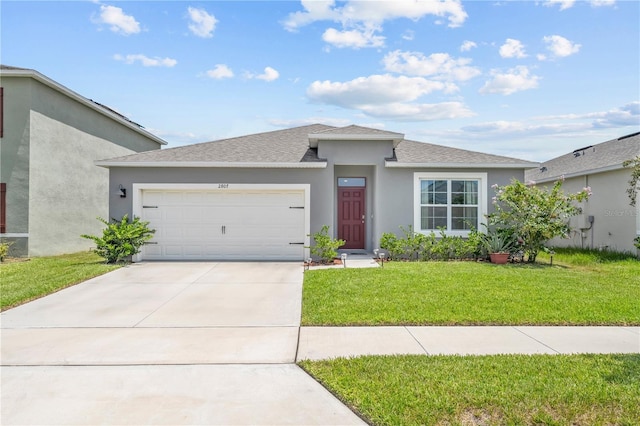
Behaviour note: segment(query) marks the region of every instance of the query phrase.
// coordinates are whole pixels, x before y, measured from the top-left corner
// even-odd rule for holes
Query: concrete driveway
[[[2,313],[2,396],[1,424],[360,424],[361,420],[294,364],[299,333],[303,270],[299,263],[149,263],[132,265]]]

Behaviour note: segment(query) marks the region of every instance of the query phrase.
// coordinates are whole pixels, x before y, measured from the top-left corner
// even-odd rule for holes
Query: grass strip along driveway
[[[554,266],[549,266],[550,257],[542,255],[536,265],[498,265],[470,262],[431,262],[425,263],[391,262],[377,269],[331,269],[305,272],[302,325],[640,325],[640,262],[632,257],[599,252],[564,250],[554,256]],[[505,355],[483,356],[421,356],[417,355],[375,356],[299,362],[301,366],[372,425],[440,425],[451,424],[484,425],[520,424],[585,425],[636,425],[640,416],[640,354],[618,355]]]
[[[332,269],[305,272],[302,325],[316,325],[591,325],[640,325],[640,262],[632,258],[607,259],[596,253],[569,253],[555,255],[553,266],[540,263],[531,265],[523,264],[496,265],[476,262],[388,262],[383,268],[369,269]]]
[[[343,358],[329,361],[304,361],[299,364],[370,423],[378,425],[441,425],[450,424],[483,425],[529,425],[534,424],[557,425],[636,425],[640,416],[640,355],[549,355],[445,356],[413,356]]]
[[[42,257],[21,261],[0,263],[0,310],[5,310],[51,293],[113,270],[118,268],[122,265],[107,265],[102,258],[91,252],[78,253],[58,256]]]

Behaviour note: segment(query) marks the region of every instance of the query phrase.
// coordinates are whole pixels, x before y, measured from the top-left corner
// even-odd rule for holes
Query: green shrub
[[[331,238],[328,233],[329,229],[329,225],[324,225],[320,231],[312,235],[315,245],[310,247],[311,254],[317,256],[325,263],[332,262],[337,256],[337,250],[345,244],[345,240]]]
[[[383,233],[380,242],[380,248],[387,251],[389,258],[394,259],[398,259],[402,255],[404,251],[396,235],[392,233]]]
[[[380,247],[388,252],[391,259],[398,260],[402,259],[407,260],[421,260],[425,261],[434,260],[470,259],[479,257],[482,253],[483,245],[483,235],[475,230],[472,230],[466,239],[460,236],[448,236],[443,228],[438,236],[433,232],[426,234],[414,232],[412,226],[405,228],[401,226],[400,228],[403,234],[401,238],[392,233],[383,233],[380,243]]]
[[[634,239],[634,245],[639,251],[640,249],[640,236],[639,236]]]
[[[13,243],[14,242],[0,242],[0,262],[3,262],[4,260],[7,256],[10,248]]]
[[[97,254],[105,259],[107,263],[115,263],[128,260],[130,256],[137,254],[144,243],[152,238],[155,230],[148,228],[149,222],[142,222],[137,216],[129,223],[128,215],[124,215],[120,221],[113,219],[110,223],[101,218],[97,219],[108,227],[103,230],[102,237],[87,235],[81,235],[81,237],[92,240],[97,244],[94,250]]]

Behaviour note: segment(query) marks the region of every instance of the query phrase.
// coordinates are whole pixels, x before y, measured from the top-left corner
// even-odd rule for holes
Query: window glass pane
[[[338,178],[338,186],[341,187],[365,187],[365,178]]]
[[[451,203],[455,205],[462,205],[466,204],[477,205],[478,203],[478,181],[467,181],[454,180],[452,183],[452,198]]]
[[[421,204],[447,204],[447,180],[422,180],[421,183]]]
[[[478,229],[478,207],[452,207],[451,211],[452,217],[452,230],[463,230]]]
[[[442,227],[446,228],[447,224],[447,207],[436,207],[429,206],[421,208],[421,230],[435,230]]]
[[[447,192],[447,181],[445,180],[436,180],[438,181],[433,181],[435,182],[434,186],[434,190],[437,192]]]
[[[451,190],[453,192],[465,192],[465,181],[458,181],[454,180],[452,181]]]

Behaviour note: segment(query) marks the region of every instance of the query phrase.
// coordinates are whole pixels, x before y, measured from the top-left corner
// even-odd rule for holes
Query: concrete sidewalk
[[[446,326],[423,327],[415,326],[398,327],[301,327],[298,347],[297,360],[316,360],[340,357],[351,357],[365,355],[418,354],[427,355],[547,354],[598,353],[640,353],[640,327],[592,327],[536,326],[490,326],[486,327]]]

